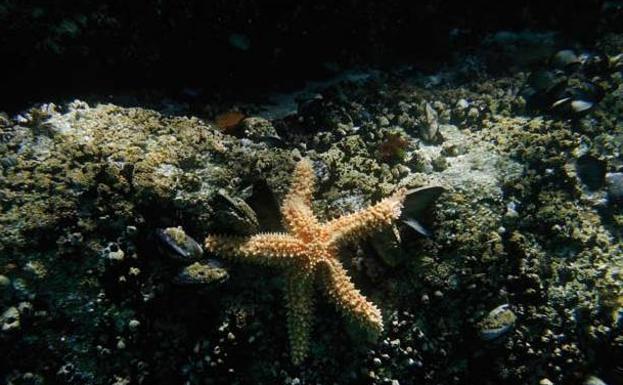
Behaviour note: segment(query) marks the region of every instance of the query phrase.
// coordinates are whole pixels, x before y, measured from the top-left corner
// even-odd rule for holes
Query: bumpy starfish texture
[[[349,215],[342,216],[325,223],[320,223],[313,213],[311,207],[315,178],[311,163],[307,160],[302,160],[296,166],[291,186],[282,203],[281,212],[287,233],[267,233],[244,237],[208,235],[204,242],[206,250],[226,258],[282,268],[286,278],[285,296],[287,307],[287,322],[293,363],[300,364],[307,354],[312,321],[314,285],[319,286],[333,303],[346,315],[352,317],[373,334],[378,335],[383,331],[382,315],[378,307],[367,300],[355,287],[338,258],[339,245],[362,238],[389,225],[398,218],[406,195],[406,189],[400,189],[392,195],[367,208]]]

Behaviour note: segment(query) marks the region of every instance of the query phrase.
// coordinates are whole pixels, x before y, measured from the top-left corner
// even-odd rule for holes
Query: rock
[[[609,200],[613,203],[619,203],[623,202],[623,172],[618,172],[616,173],[610,173],[606,174],[605,178],[606,182],[606,187],[608,194]]]
[[[578,176],[583,183],[591,190],[598,190],[605,184],[606,163],[590,155],[583,155],[576,161],[576,167]]]
[[[243,136],[247,138],[251,139],[255,141],[263,141],[263,138],[268,137],[278,137],[277,132],[270,121],[261,117],[246,117],[241,123],[241,128]]]

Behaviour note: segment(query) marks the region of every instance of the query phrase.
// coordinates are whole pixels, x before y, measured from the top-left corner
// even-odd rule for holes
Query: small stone
[[[27,314],[25,315],[29,315],[32,314],[33,310],[33,306],[32,303],[28,302],[20,302],[17,307],[18,308],[18,312],[22,315]]]
[[[117,261],[121,261],[124,259],[125,255],[124,251],[120,248],[119,248],[117,244],[113,243],[110,243],[103,251],[103,255],[110,260]]]
[[[277,132],[270,121],[261,117],[248,117],[241,121],[241,131],[244,136],[253,140],[257,140],[260,138],[268,136],[276,136]]]
[[[8,331],[15,330],[20,328],[20,315],[18,309],[13,306],[7,309],[0,317],[0,322],[2,331]]]
[[[466,109],[469,107],[469,103],[467,100],[463,99],[459,99],[456,104],[456,107],[459,109]]]
[[[550,380],[548,378],[544,378],[539,381],[539,385],[554,385],[554,383]]]
[[[467,114],[468,118],[473,119],[474,119],[478,118],[479,114],[479,112],[477,108],[473,107],[469,109]]]
[[[140,325],[140,321],[136,320],[137,319],[133,319],[129,321],[128,325],[131,330],[133,330],[137,329]]]
[[[4,275],[0,275],[0,289],[2,289],[9,286],[10,284],[11,283],[9,278]]]
[[[378,122],[380,126],[384,127],[389,126],[390,123],[386,116],[382,116],[378,118]]]

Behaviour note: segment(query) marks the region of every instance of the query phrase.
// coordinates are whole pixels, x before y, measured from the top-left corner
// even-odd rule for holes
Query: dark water
[[[32,103],[92,94],[127,94],[145,98],[146,94],[158,92],[173,98],[182,98],[186,88],[198,90],[204,98],[254,96],[259,92],[292,88],[307,80],[328,76],[336,69],[362,65],[390,65],[407,62],[426,70],[434,70],[458,53],[476,49],[486,35],[504,30],[517,31],[527,29],[556,31],[575,42],[591,42],[598,34],[621,29],[617,13],[605,8],[616,3],[596,1],[552,2],[517,1],[507,3],[480,1],[467,5],[443,1],[406,2],[394,1],[387,3],[348,1],[335,4],[321,2],[239,1],[153,1],[81,3],[71,2],[4,1],[0,6],[3,52],[2,105],[15,111]],[[247,43],[238,47],[231,39],[240,36]]]

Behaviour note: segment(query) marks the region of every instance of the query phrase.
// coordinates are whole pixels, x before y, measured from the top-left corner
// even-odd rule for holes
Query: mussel
[[[403,224],[417,233],[423,236],[430,237],[430,232],[419,222],[422,220],[426,210],[428,210],[445,190],[442,186],[428,186],[409,190],[405,199],[400,220]]]
[[[402,261],[405,254],[401,245],[403,237],[410,233],[418,234],[419,236],[430,237],[431,233],[421,222],[424,218],[427,210],[431,208],[434,203],[445,190],[442,186],[427,186],[414,189],[408,191],[403,207],[398,226],[394,226],[383,230],[371,238],[371,244],[377,253],[386,264],[390,266],[396,266]]]
[[[160,247],[166,255],[174,259],[182,261],[192,261],[200,258],[203,254],[203,250],[200,244],[191,237],[186,234],[182,227],[170,227],[163,229],[157,229],[156,234],[159,240]]]
[[[222,228],[226,229],[239,234],[249,234],[256,233],[259,227],[259,223],[255,212],[243,199],[236,197],[231,197],[224,189],[220,189],[217,193],[214,201],[215,219]]]
[[[211,259],[200,262],[196,262],[181,269],[181,271],[177,274],[173,280],[174,283],[180,285],[199,285],[218,284],[226,281],[229,277],[229,273],[223,264],[218,261]]]
[[[489,341],[497,339],[508,333],[513,327],[516,321],[517,317],[511,309],[509,304],[503,304],[491,310],[483,320],[479,324],[479,333],[482,340]]]

